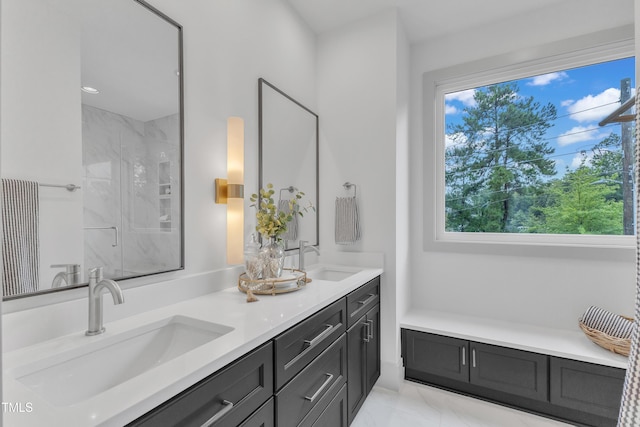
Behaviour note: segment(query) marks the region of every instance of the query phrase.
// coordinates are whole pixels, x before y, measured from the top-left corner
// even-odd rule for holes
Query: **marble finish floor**
[[[571,425],[524,412],[434,388],[410,382],[403,382],[399,392],[375,387],[361,408],[351,427],[490,427],[558,427]]]

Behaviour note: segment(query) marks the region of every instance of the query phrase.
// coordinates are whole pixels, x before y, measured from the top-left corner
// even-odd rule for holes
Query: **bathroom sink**
[[[363,270],[346,267],[330,266],[321,266],[307,272],[308,277],[315,280],[334,281],[341,281]]]
[[[211,341],[233,330],[227,326],[178,315],[112,336],[100,337],[77,349],[50,357],[17,369],[14,378],[56,406],[67,406],[88,399]]]

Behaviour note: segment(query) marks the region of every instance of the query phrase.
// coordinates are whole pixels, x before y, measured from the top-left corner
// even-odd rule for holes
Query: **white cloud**
[[[582,153],[577,153],[573,158],[571,164],[571,169],[575,169],[582,165],[584,160],[584,162],[585,166],[589,166],[591,164],[593,157],[593,153],[581,152]]]
[[[574,102],[567,102],[567,107],[572,119],[581,123],[588,122],[597,122],[604,118],[614,111],[619,107],[620,90],[615,88],[610,88],[596,95],[588,95]]]
[[[563,133],[559,136],[557,141],[559,146],[565,146],[581,142],[595,140],[603,137],[596,125],[590,126],[577,126]]]
[[[527,83],[527,85],[534,86],[545,86],[551,83],[551,82],[564,79],[568,77],[567,73],[563,72],[553,72],[555,73],[550,73],[533,77],[530,82]]]
[[[466,135],[463,133],[457,133],[453,134],[445,134],[445,147],[448,148],[466,143],[467,139]]]
[[[459,112],[459,110],[454,106],[447,104],[445,104],[445,115],[451,115],[458,114]]]
[[[476,103],[474,99],[475,89],[469,89],[463,91],[447,94],[445,96],[445,101],[459,101],[465,106],[471,107],[475,107]]]

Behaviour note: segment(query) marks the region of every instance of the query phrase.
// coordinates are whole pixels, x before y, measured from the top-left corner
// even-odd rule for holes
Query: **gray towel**
[[[2,225],[3,229],[2,244],[3,276],[3,291],[5,296],[27,293],[37,291],[39,287],[39,188],[38,182],[12,179],[2,179]]]
[[[346,245],[353,244],[360,239],[360,230],[357,201],[355,196],[351,197],[337,197],[335,207],[335,243],[337,244]]]
[[[298,233],[298,220],[297,215],[294,215],[291,221],[287,225],[287,231],[280,237],[284,240],[296,240]],[[278,210],[287,214],[291,213],[290,212],[289,200],[285,199],[281,199],[278,203]]]

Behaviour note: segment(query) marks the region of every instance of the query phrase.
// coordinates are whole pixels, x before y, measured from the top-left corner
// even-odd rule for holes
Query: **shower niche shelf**
[[[172,227],[171,216],[172,209],[171,184],[171,166],[170,161],[160,161],[158,167],[159,204],[159,228],[163,231],[171,231]]]

